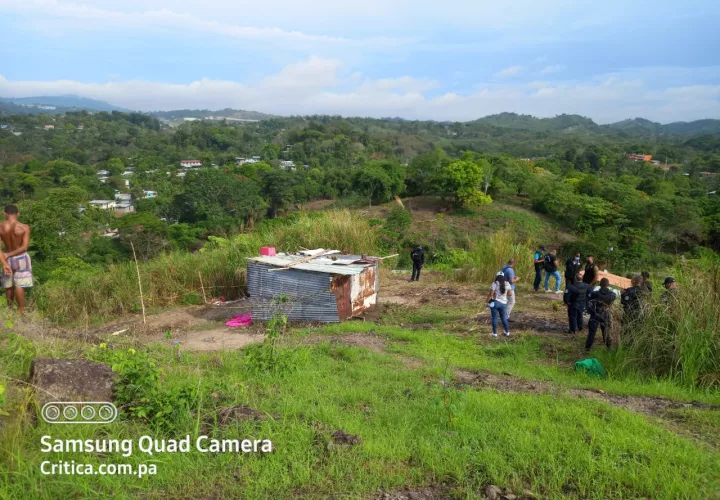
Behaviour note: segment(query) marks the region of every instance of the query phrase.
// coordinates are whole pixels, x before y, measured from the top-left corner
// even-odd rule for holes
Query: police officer
[[[581,256],[580,252],[575,252],[574,256],[566,260],[565,265],[565,271],[564,275],[566,283],[566,287],[568,287],[574,283],[578,274],[583,268],[581,260]]]
[[[643,284],[643,279],[641,275],[635,275],[631,280],[631,287],[627,288],[621,295],[621,305],[622,303],[624,313],[623,318],[623,323],[631,323],[640,317],[642,310],[642,300],[646,289]]]
[[[600,327],[606,347],[610,349],[611,343],[610,333],[611,319],[611,307],[617,296],[615,292],[609,288],[609,280],[603,277],[600,281],[600,287],[589,294],[589,302],[590,318],[588,326],[588,334],[585,345],[586,352],[590,350],[593,344],[598,327]]]
[[[573,279],[574,283],[567,287],[564,296],[564,302],[568,308],[569,333],[575,335],[578,331],[583,329],[583,314],[587,307],[588,296],[591,290],[590,286],[582,281],[580,273],[577,273]]]
[[[413,264],[413,268],[411,277],[410,281],[419,281],[421,269],[424,264],[424,251],[422,246],[418,246],[412,251],[410,256]]]

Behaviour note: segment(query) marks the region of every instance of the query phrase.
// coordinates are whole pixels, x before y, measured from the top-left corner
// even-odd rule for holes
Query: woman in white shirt
[[[488,307],[490,307],[492,319],[492,336],[497,338],[497,330],[498,316],[501,319],[505,336],[510,336],[507,317],[507,309],[508,297],[514,295],[510,285],[506,283],[503,272],[498,272],[495,279],[490,288],[490,292],[487,298]]]

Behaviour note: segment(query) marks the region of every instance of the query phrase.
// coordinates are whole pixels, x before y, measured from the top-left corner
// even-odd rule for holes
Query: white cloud
[[[523,69],[521,66],[513,66],[502,69],[494,75],[499,78],[506,78],[518,75]]]
[[[57,0],[0,0],[0,11],[4,10],[29,15],[34,22],[36,16],[41,19],[50,18],[59,29],[65,24],[71,25],[76,30],[96,30],[100,28],[127,30],[132,29],[143,29],[147,31],[153,31],[159,28],[175,28],[194,35],[212,34],[245,40],[282,43],[287,45],[300,44],[304,47],[308,45],[333,44],[360,47],[394,47],[412,41],[409,39],[381,36],[362,38],[351,38],[307,33],[293,29],[283,29],[275,27],[263,27],[213,20],[202,16],[202,10],[199,15],[172,10],[173,2],[152,2],[156,4],[164,4],[168,6],[149,10],[141,4],[137,10],[121,10],[122,3],[112,2],[112,8],[101,8],[78,2],[68,2]],[[236,14],[243,11],[236,7],[231,11]]]
[[[548,65],[543,68],[540,72],[541,75],[545,75],[552,74],[564,71],[566,69],[565,66],[561,65]]]
[[[544,117],[565,113],[575,113],[588,116],[600,123],[605,123],[638,116],[665,123],[672,121],[716,117],[720,116],[720,85],[676,85],[661,89],[648,88],[640,71],[610,75],[602,75],[590,82],[536,82],[507,84],[487,83],[478,85],[473,92],[466,94],[449,92],[436,96],[428,92],[439,87],[439,82],[405,76],[398,78],[370,79],[346,67],[338,60],[312,57],[287,66],[278,73],[252,84],[225,80],[200,79],[186,84],[155,82],[140,80],[87,83],[67,80],[49,81],[12,81],[0,76],[0,95],[11,97],[72,94],[103,100],[124,107],[146,111],[193,108],[221,109],[227,107],[256,110],[284,115],[297,114],[338,114],[348,116],[401,116],[409,119],[472,120],[489,114],[510,111]],[[655,69],[648,69],[649,74],[656,74]]]

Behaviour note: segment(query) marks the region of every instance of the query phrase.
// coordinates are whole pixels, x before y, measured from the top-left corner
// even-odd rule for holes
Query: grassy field
[[[482,238],[472,238],[449,259],[432,265],[419,283],[408,283],[406,273],[381,270],[380,305],[364,318],[331,325],[269,324],[264,341],[238,349],[204,348],[219,333],[238,337],[263,331],[265,326],[231,330],[223,322],[237,312],[204,306],[182,307],[183,297],[194,290],[193,274],[200,269],[212,296],[220,295],[231,276],[240,287],[245,277],[235,270],[256,245],[270,241],[282,248],[351,246],[371,253],[380,244],[369,226],[345,211],[333,216],[308,215],[229,241],[219,241],[202,254],[171,256],[141,266],[154,310],[173,307],[140,323],[137,316],[119,316],[134,309],[132,267],[114,275],[87,274],[68,286],[89,288],[80,299],[54,284],[41,297],[55,324],[32,315],[24,320],[0,317],[0,389],[0,459],[0,498],[327,498],[400,499],[483,498],[487,485],[496,485],[519,498],[720,499],[720,391],[679,376],[627,368],[628,353],[596,347],[592,353],[609,370],[608,378],[595,378],[572,371],[572,363],[583,358],[583,339],[564,335],[566,315],[558,295],[530,292],[527,264],[522,264],[511,338],[490,339],[489,316],[483,302],[494,269],[509,255],[520,257],[530,250],[499,231]],[[113,424],[92,426],[51,425],[35,418],[34,395],[27,383],[31,359],[46,356],[89,359],[111,365],[117,376],[116,396],[121,415]],[[94,465],[121,464],[156,466],[155,475],[46,475],[41,468],[60,461]],[[132,454],[78,451],[42,452],[42,436],[58,439],[129,439],[135,446]],[[203,453],[193,448],[196,438],[272,440],[272,453]],[[137,449],[141,436],[168,440],[189,437],[192,451],[147,453]],[[81,326],[83,308],[108,301],[93,318],[96,326]]]

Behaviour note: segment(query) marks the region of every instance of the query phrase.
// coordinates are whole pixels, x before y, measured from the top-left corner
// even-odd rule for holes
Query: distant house
[[[290,170],[294,171],[295,169],[295,165],[293,161],[281,161],[280,164],[280,168],[284,170]]]
[[[103,232],[102,236],[115,239],[119,237],[119,233],[117,229],[108,229]]]
[[[98,170],[96,173],[96,175],[101,176],[108,176],[110,175],[110,171],[106,170]]]
[[[652,159],[652,155],[638,154],[628,154],[626,157],[627,159],[635,161],[643,161],[650,162]]]
[[[145,199],[149,199],[157,197],[157,192],[153,191],[149,191],[143,190],[144,195]]]
[[[13,135],[17,136],[21,136],[22,134],[22,132],[18,131],[12,131]]]
[[[128,202],[132,200],[132,195],[127,193],[116,193],[115,198],[117,200],[120,202]]]
[[[124,177],[128,177],[132,175],[134,175],[134,171],[130,170],[125,170],[121,175]]]
[[[84,129],[84,125],[83,124],[79,124],[77,128],[78,130],[82,130]]]
[[[199,160],[181,160],[180,163],[181,168],[187,169],[198,168],[202,167],[202,162]]]
[[[177,177],[184,178],[186,176],[186,172],[178,172],[177,175]]]
[[[54,125],[50,124],[46,124],[45,126],[44,124],[44,129],[47,130],[51,130],[55,128]]]
[[[261,157],[259,156],[254,156],[249,158],[241,157],[236,157],[236,164],[238,165],[259,163],[261,161]]]
[[[130,201],[121,201],[116,204],[116,205],[114,209],[115,213],[118,214],[122,214],[131,213],[135,211],[134,207]]]
[[[102,176],[98,177],[98,179],[101,183],[105,184],[109,178],[110,177],[105,176]]]
[[[190,117],[184,117],[183,120],[186,121],[198,121],[199,119],[200,118]]]
[[[112,200],[93,200],[89,202],[91,207],[98,208],[104,210],[114,209],[116,206],[116,202]]]
[[[704,176],[711,176],[720,175],[720,173],[714,172],[704,171],[699,173],[701,174],[699,175]]]
[[[10,129],[11,127],[11,125],[7,124],[0,124],[0,129]]]

